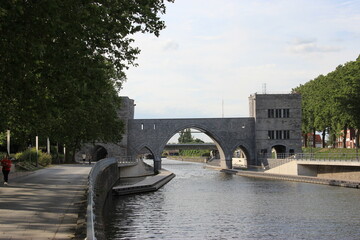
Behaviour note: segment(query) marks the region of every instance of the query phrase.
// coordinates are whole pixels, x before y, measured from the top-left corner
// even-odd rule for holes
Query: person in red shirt
[[[4,185],[7,185],[8,183],[8,175],[9,175],[12,163],[9,157],[8,152],[3,159],[1,161],[2,170],[4,177]]]

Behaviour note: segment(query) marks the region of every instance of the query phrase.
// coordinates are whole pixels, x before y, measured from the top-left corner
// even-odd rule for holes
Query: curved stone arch
[[[232,154],[238,147],[240,147],[244,148],[245,152],[246,155],[248,160],[254,159],[254,156],[252,156],[252,152],[249,150],[251,149],[249,145],[246,142],[242,141],[241,141],[236,144],[237,145],[232,146],[231,150]]]
[[[106,145],[101,143],[96,143],[91,149],[90,147],[90,152],[91,160],[94,161],[98,161],[105,158],[108,154],[108,150]]]
[[[141,151],[143,149],[147,149],[153,156],[153,165],[155,173],[157,173],[161,168],[161,152],[159,156],[155,150],[154,152],[153,148],[146,144],[143,144],[141,145],[135,149],[135,154],[138,155]]]
[[[188,123],[181,126],[182,127],[177,127],[170,131],[165,139],[160,145],[160,149],[163,150],[170,139],[177,133],[182,130],[189,128],[195,129],[199,130],[205,134],[213,140],[215,144],[218,148],[221,158],[225,158],[226,150],[225,145],[225,141],[218,136],[210,130],[207,130],[208,127],[201,124],[196,124],[192,123],[190,124]]]
[[[156,151],[155,151],[150,147],[146,144],[142,144],[142,146],[141,144],[139,148],[138,146],[135,150],[135,154],[138,155],[141,151],[143,149],[147,149],[153,156],[155,160],[156,155],[157,157]]]
[[[280,159],[281,158],[285,157],[287,152],[287,149],[289,149],[287,145],[285,144],[284,144],[278,143],[280,144],[275,144],[270,147],[270,153],[272,149],[275,149],[277,155],[276,156],[277,159],[279,157],[278,154],[280,154]],[[277,152],[277,148],[278,149],[280,148],[278,147],[283,148],[283,151],[279,152]]]

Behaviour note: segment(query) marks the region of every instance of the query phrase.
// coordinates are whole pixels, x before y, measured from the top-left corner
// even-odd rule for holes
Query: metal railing
[[[280,166],[295,160],[296,159],[290,158],[282,158],[276,159],[270,158],[272,159],[267,159],[268,166],[270,169],[273,168]]]
[[[268,159],[278,159],[297,160],[301,160],[299,159],[306,160],[326,160],[347,161],[359,161],[360,159],[360,154],[356,153],[323,153],[320,152],[316,153],[300,153],[292,154],[286,153],[258,155],[260,156],[257,158]]]
[[[355,153],[299,153],[295,155],[295,159],[297,160],[316,161],[349,161],[351,162],[356,161],[360,161],[360,157],[359,154]]]
[[[136,163],[136,165],[139,161],[140,160],[132,156],[116,156],[116,157],[118,164],[123,164]]]
[[[295,160],[298,161],[315,161],[320,162],[318,161],[343,162],[360,162],[360,158],[359,154],[355,153],[299,153],[293,154],[285,153],[281,153],[279,154],[265,154],[259,155],[258,159],[259,159],[264,162],[267,162],[268,166],[272,168],[282,165]]]
[[[95,194],[95,185],[97,177],[101,171],[102,171],[107,167],[113,164],[117,164],[117,159],[115,158],[108,158],[97,162],[96,163],[92,168],[89,174],[88,181],[88,188],[87,209],[87,235],[86,239],[89,240],[96,240],[95,231],[95,226],[94,228],[95,221],[96,221],[94,212],[95,206],[94,198]]]

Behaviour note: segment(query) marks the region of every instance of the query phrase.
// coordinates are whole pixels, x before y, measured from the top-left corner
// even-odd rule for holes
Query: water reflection
[[[358,239],[360,222],[358,215],[360,211],[359,200],[359,190],[294,182],[286,182],[242,177],[205,169],[203,169],[203,164],[171,161],[163,161],[163,167],[175,173],[176,177],[170,182],[157,192],[136,195],[115,197],[112,214],[108,217],[107,228],[107,239],[113,239]]]

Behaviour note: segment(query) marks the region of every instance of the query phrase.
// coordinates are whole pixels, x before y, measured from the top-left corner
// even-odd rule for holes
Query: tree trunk
[[[356,132],[356,139],[355,137],[356,141],[356,147],[358,150],[359,147],[360,133],[359,129],[357,129]]]
[[[312,145],[314,149],[316,146],[316,131],[314,127],[313,129],[313,144]]]
[[[336,146],[336,134],[334,133],[332,133],[333,144],[333,148],[337,147]]]
[[[347,124],[345,124],[343,131],[344,132],[343,137],[343,148],[346,148],[346,144],[347,132]]]
[[[325,141],[326,129],[324,129],[322,133],[322,148],[325,148]]]
[[[308,146],[308,134],[306,133],[302,136],[304,136],[304,147],[307,148]]]

